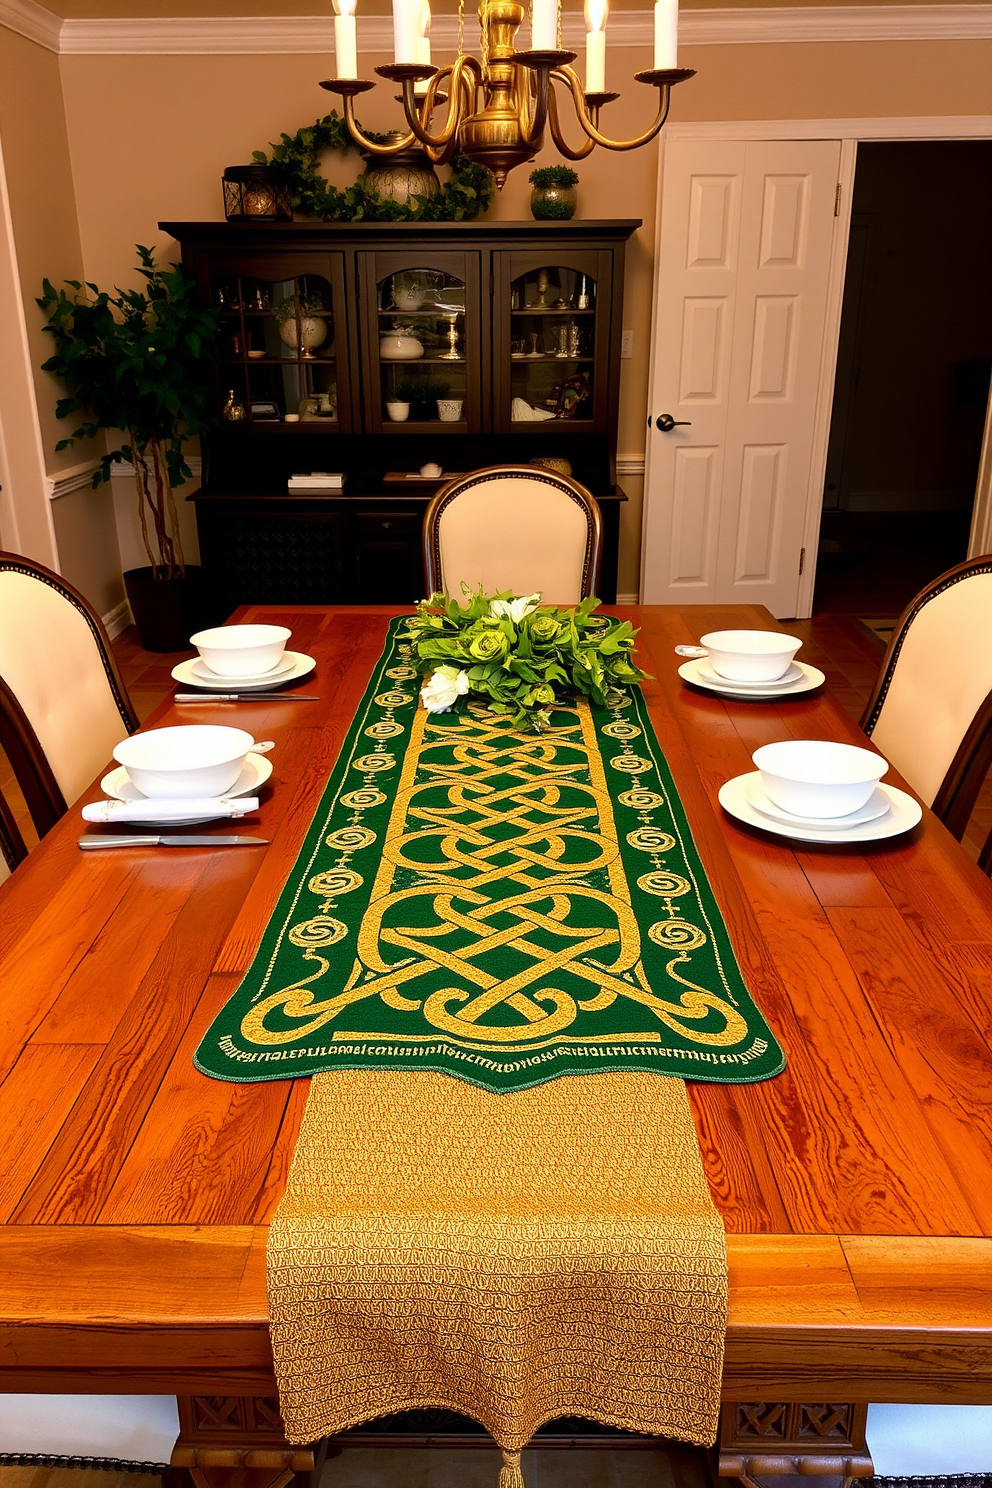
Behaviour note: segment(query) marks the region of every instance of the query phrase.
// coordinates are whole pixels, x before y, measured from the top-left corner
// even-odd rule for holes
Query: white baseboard
[[[126,628],[132,624],[132,617],[128,602],[126,598],[101,618],[111,640],[116,639]]]
[[[639,593],[623,594],[618,593],[616,603],[619,605],[637,605],[639,602]]]

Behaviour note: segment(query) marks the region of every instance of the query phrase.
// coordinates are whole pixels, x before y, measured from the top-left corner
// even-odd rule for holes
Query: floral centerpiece
[[[593,613],[601,601],[592,597],[567,610],[542,604],[540,594],[517,598],[508,591],[489,597],[480,591],[467,594],[466,604],[436,592],[417,606],[417,615],[409,622],[413,664],[427,679],[420,695],[425,708],[432,712],[448,711],[461,697],[473,694],[484,699],[491,715],[508,718],[514,727],[540,730],[549,726],[560,691],[578,691],[607,706],[617,691],[646,677],[630,660],[637,633],[628,621],[614,623]]]

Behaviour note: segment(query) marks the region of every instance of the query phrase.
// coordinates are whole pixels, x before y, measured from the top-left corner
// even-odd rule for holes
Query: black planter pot
[[[203,626],[203,592],[200,567],[188,565],[184,576],[171,578],[154,578],[150,566],[125,571],[123,575],[127,596],[142,647],[156,653],[189,650],[189,636]]]

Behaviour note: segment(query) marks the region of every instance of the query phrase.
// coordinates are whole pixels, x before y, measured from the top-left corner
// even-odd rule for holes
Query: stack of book
[[[339,493],[343,488],[346,476],[342,473],[312,472],[307,474],[295,474],[289,477],[287,488],[289,494],[305,494],[314,495]]]

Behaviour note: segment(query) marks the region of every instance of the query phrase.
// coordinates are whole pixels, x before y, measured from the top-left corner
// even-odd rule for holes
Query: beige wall
[[[35,302],[46,276],[59,286],[65,278],[83,278],[83,260],[70,162],[58,58],[33,42],[0,27],[0,131],[16,266],[27,333],[30,382],[25,377],[19,399],[9,384],[23,344],[19,338],[5,337],[9,362],[5,369],[4,431],[7,457],[16,489],[12,493],[18,541],[24,551],[59,568],[106,614],[123,596],[112,500],[108,487],[95,494],[87,488],[67,492],[48,512],[49,492],[45,475],[56,476],[93,458],[98,451],[91,442],[57,453],[54,446],[73,426],[55,418],[55,403],[63,391],[54,378],[39,369],[53,348],[43,329],[45,318]],[[54,531],[55,552],[49,540]]]
[[[102,282],[128,278],[136,242],[167,246],[154,225],[161,219],[217,218],[221,215],[220,176],[224,166],[249,159],[252,150],[324,113],[332,100],[316,85],[331,69],[327,57],[283,56],[62,57],[61,64],[70,151],[86,277]],[[674,94],[673,121],[992,113],[992,42],[782,44],[686,48],[682,61],[700,74]],[[645,224],[631,244],[624,323],[634,334],[634,357],[622,365],[620,455],[643,454],[651,303],[657,144],[624,156],[598,151],[580,165],[582,214],[589,217],[642,217]],[[651,60],[637,49],[618,48],[611,54],[609,82],[624,94],[606,113],[610,129],[629,135],[641,130],[650,118],[653,93],[632,82],[632,74]],[[640,523],[640,479],[623,479],[632,499],[624,513],[619,590],[630,593],[637,589]],[[527,168],[513,172],[492,213],[497,219],[527,216]],[[370,127],[383,127],[398,116],[392,89],[383,86],[361,104],[360,116]],[[353,178],[359,163],[353,156],[330,162],[328,173],[338,182]],[[549,148],[542,160],[558,158]]]

